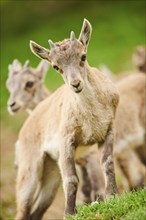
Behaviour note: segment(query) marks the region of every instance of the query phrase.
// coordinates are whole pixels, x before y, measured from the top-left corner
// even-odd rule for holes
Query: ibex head
[[[48,71],[49,65],[46,61],[41,61],[37,68],[31,68],[29,65],[29,61],[26,61],[23,67],[19,61],[15,59],[8,67],[9,74],[6,83],[7,88],[10,93],[10,97],[9,97],[7,105],[8,105],[8,109],[9,113],[13,114],[22,110],[31,109],[33,109],[42,99],[41,94],[44,93],[43,88],[43,84],[46,72]]]
[[[55,70],[59,72],[62,76],[66,84],[68,84],[75,93],[79,93],[83,90],[87,73],[86,72],[86,56],[88,44],[91,36],[92,29],[90,24],[85,18],[83,24],[83,25],[78,39],[77,40],[73,31],[72,31],[70,35],[70,38],[58,43],[54,43],[50,40],[48,41],[51,49],[49,50],[39,45],[32,41],[30,41],[30,47],[33,53],[37,56],[42,59],[44,59],[51,63],[51,64]]]

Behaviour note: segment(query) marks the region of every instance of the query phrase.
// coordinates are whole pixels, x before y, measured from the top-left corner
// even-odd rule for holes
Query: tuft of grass
[[[105,202],[101,202],[101,203],[96,202],[90,205],[79,206],[77,209],[77,214],[73,216],[69,215],[66,220],[145,220],[146,218],[146,192],[144,189],[140,189],[142,190],[125,193],[123,195],[115,197],[110,199]]]

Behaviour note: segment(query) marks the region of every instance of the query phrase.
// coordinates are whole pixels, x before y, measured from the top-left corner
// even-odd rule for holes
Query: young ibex
[[[18,160],[17,193],[17,220],[32,219],[40,219],[45,211],[49,206],[54,198],[56,190],[60,181],[60,171],[62,177],[65,195],[65,214],[75,214],[75,204],[78,181],[75,168],[74,158],[74,154],[78,146],[83,145],[87,146],[96,143],[100,146],[103,145],[104,149],[103,151],[102,162],[104,169],[106,188],[106,193],[107,197],[113,195],[118,192],[116,185],[112,152],[113,147],[114,125],[114,120],[116,109],[118,104],[119,96],[116,89],[110,80],[95,68],[91,68],[88,64],[86,60],[87,47],[91,36],[91,25],[85,18],[79,39],[76,39],[74,33],[71,32],[71,38],[55,44],[49,40],[51,47],[50,51],[31,41],[30,45],[34,54],[43,59],[48,60],[55,69],[60,72],[65,82],[65,84],[49,97],[39,104],[25,123],[19,135]]]
[[[39,103],[46,98],[47,98],[50,93],[48,89],[44,86],[44,82],[45,76],[49,68],[49,63],[46,61],[42,60],[39,64],[37,68],[33,68],[29,66],[29,61],[25,62],[24,66],[23,67],[19,61],[15,59],[12,64],[10,64],[8,68],[9,72],[8,77],[6,84],[7,88],[10,92],[10,96],[8,102],[8,110],[10,114],[13,114],[21,111],[24,110],[32,111],[38,104]]]
[[[44,82],[46,74],[49,68],[49,63],[46,61],[42,60],[37,67],[38,68],[31,68],[28,59],[22,67],[21,63],[16,59],[11,63],[13,64],[9,64],[8,69],[9,73],[8,74],[8,78],[6,82],[6,86],[9,92],[10,92],[10,96],[7,103],[8,107],[8,112],[13,115],[19,112],[21,112],[25,110],[30,114],[35,107],[43,100],[49,96],[51,94],[49,90],[45,87]],[[18,167],[17,160],[17,148],[18,144],[16,141],[15,148],[15,165],[16,169]]]

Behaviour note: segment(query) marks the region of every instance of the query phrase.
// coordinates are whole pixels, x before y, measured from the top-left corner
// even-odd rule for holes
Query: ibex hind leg
[[[28,166],[24,166],[22,167],[20,163],[19,166],[17,178],[17,185],[16,189],[17,197],[17,214],[15,219],[18,220],[30,220],[30,216],[31,202],[36,188],[37,182],[37,176],[36,171],[32,170],[34,171],[32,172],[30,167]]]
[[[44,171],[42,176],[40,188],[37,195],[32,207],[31,212],[31,220],[40,220],[47,209],[52,203],[54,199],[59,185],[61,180],[59,169],[57,163],[48,156],[45,159],[44,167]]]
[[[112,196],[119,193],[118,192],[118,191],[116,183],[114,167],[113,152],[113,137],[114,139],[113,125],[110,125],[106,138],[103,145],[102,158],[101,162],[102,162],[103,171],[105,179],[105,188],[106,198],[110,198]]]
[[[87,170],[89,178],[91,183],[92,193],[92,201],[97,201],[95,200],[102,201],[104,200],[104,198],[105,185],[103,173],[100,165],[100,161],[99,152],[95,152],[93,153],[88,155],[87,162]]]
[[[143,164],[141,162],[138,157],[132,149],[127,149],[121,153],[117,158],[119,165],[123,173],[127,179],[129,186],[130,189],[136,189],[144,186],[145,178],[145,168]]]

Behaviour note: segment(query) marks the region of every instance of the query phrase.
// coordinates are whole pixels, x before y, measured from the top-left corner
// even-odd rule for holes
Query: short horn
[[[74,41],[75,39],[75,35],[73,31],[71,31],[70,38],[71,41]]]
[[[25,68],[28,68],[30,64],[30,62],[31,61],[27,60],[24,65]]]
[[[57,46],[50,40],[48,40],[48,42],[51,48],[55,48]]]

